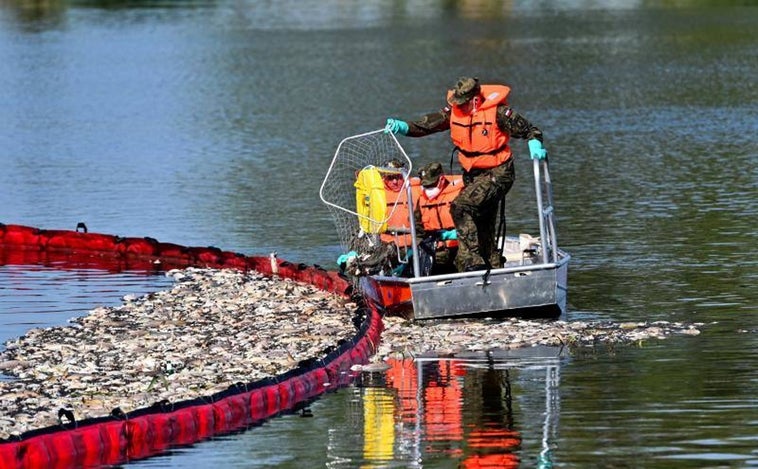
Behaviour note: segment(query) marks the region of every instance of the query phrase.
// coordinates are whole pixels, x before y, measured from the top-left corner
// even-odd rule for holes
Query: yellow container
[[[380,233],[386,231],[387,227],[387,203],[382,175],[379,169],[373,166],[369,166],[359,171],[355,184],[356,192],[356,212],[358,213],[360,225],[364,232],[372,234]]]

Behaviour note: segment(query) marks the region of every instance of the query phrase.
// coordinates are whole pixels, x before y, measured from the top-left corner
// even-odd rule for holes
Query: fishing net
[[[380,175],[395,174],[402,177],[402,190],[406,190],[412,168],[412,163],[394,135],[382,129],[346,138],[340,142],[329,169],[321,186],[320,193],[321,200],[326,204],[335,223],[343,252],[355,251],[361,253],[374,249],[379,243],[377,234],[381,227],[390,217],[395,207],[387,207],[380,216],[375,216],[369,211],[359,209],[360,200],[356,193],[360,172],[366,169],[375,169]]]

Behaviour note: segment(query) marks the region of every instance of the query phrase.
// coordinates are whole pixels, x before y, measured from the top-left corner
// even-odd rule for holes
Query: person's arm
[[[527,140],[536,139],[542,142],[542,131],[521,115],[508,106],[502,105],[497,108],[497,122],[499,127],[502,131],[506,132],[513,138],[525,139]]]
[[[414,221],[416,236],[417,240],[422,240],[426,235],[426,233],[422,222],[422,218],[418,202],[414,204]]]
[[[390,132],[394,134],[400,134],[412,137],[421,137],[435,133],[444,131],[450,129],[450,107],[445,107],[439,111],[424,115],[421,119],[414,121],[405,121],[400,119],[390,118],[387,121],[385,132]]]
[[[450,109],[447,106],[439,111],[426,114],[420,119],[415,121],[409,122],[409,130],[406,136],[415,137],[420,137],[444,131],[450,129]]]
[[[547,152],[543,146],[543,138],[542,131],[519,114],[506,105],[500,105],[497,110],[497,122],[498,126],[502,131],[508,133],[512,138],[527,139],[531,158],[534,159],[543,159],[547,157]]]

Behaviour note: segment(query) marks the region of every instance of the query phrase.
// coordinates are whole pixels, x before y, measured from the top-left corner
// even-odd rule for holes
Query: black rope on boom
[[[128,418],[127,414],[119,407],[116,407],[111,410],[110,416],[114,418],[120,420],[127,420]]]
[[[76,427],[76,420],[73,411],[61,407],[58,411],[58,418],[59,424],[65,428]],[[69,421],[65,423],[63,420],[64,416]]]
[[[81,229],[83,233],[87,233],[88,231],[86,224],[83,222],[78,222],[76,226],[76,230],[74,231],[79,232],[80,228]]]

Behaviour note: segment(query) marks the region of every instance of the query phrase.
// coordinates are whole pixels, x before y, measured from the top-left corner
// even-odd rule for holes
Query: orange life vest
[[[510,88],[503,85],[481,85],[481,93],[484,99],[475,112],[468,114],[464,113],[459,106],[453,105],[450,120],[450,129],[451,139],[458,150],[458,161],[466,172],[472,169],[489,169],[501,165],[511,157],[511,151],[508,143],[510,136],[500,130],[497,124],[497,106],[506,103]],[[449,100],[453,91],[448,91]]]
[[[386,205],[387,203],[386,213],[390,214],[386,224],[387,228],[380,236],[381,241],[387,243],[394,242],[399,246],[410,246],[412,242],[410,234],[410,211],[407,196],[407,190],[404,186],[401,190],[396,192],[385,188]],[[410,179],[411,192],[413,200],[418,200],[419,194],[421,187],[419,178],[415,177]]]
[[[448,230],[454,228],[454,223],[450,211],[450,205],[464,187],[461,175],[445,175],[448,183],[436,198],[429,200],[422,190],[417,202],[421,217],[421,221],[425,230],[431,231],[440,230]]]

